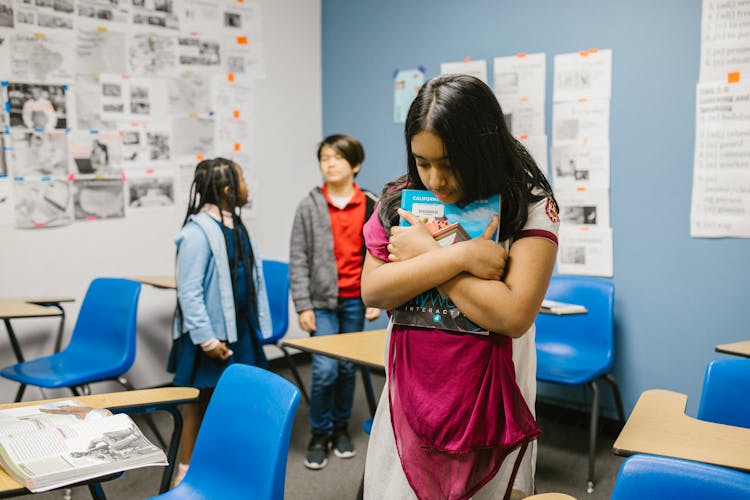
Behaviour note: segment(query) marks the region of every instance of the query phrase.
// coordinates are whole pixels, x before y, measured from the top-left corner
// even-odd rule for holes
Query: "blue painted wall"
[[[611,224],[613,228],[616,296],[616,376],[621,386],[627,412],[644,389],[664,388],[689,394],[688,413],[696,413],[706,363],[715,357],[714,344],[750,339],[748,322],[750,269],[750,241],[738,239],[692,239],[689,234],[695,116],[695,87],[698,80],[701,0],[530,0],[518,1],[482,0],[322,0],[323,133],[347,132],[361,139],[368,155],[358,180],[362,186],[377,192],[385,181],[405,171],[404,125],[392,123],[392,75],[395,70],[425,66],[429,77],[438,75],[440,62],[486,58],[491,81],[493,57],[522,53],[545,52],[547,56],[547,135],[551,137],[553,55],[595,47],[613,49],[613,83],[611,105]],[[581,399],[580,391],[569,391],[561,396],[572,401]],[[542,387],[540,393],[560,397],[560,391]]]

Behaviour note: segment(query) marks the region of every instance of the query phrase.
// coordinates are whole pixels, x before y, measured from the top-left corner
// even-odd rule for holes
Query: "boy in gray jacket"
[[[317,155],[324,182],[323,186],[314,188],[299,204],[295,215],[290,244],[290,271],[291,291],[301,328],[312,335],[319,336],[358,331],[363,329],[364,319],[373,320],[379,316],[380,309],[365,308],[360,295],[360,280],[365,250],[362,232],[363,225],[373,212],[377,199],[372,193],[360,189],[354,181],[364,161],[364,151],[360,143],[351,136],[336,134],[326,138],[319,145]],[[355,368],[351,363],[313,354],[310,418],[312,433],[304,464],[310,469],[317,470],[327,466],[329,445],[333,448],[334,454],[341,458],[352,458],[356,453],[347,428],[352,406],[355,383]]]

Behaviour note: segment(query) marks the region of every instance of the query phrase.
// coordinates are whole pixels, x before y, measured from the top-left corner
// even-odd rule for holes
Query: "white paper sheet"
[[[561,189],[574,189],[579,186],[589,189],[600,188],[608,188],[610,184],[610,161],[609,146],[608,141],[602,144],[583,146],[576,144],[566,144],[556,145],[551,148],[552,174],[553,184],[556,190]]]
[[[750,84],[702,83],[697,86],[696,109],[696,133],[691,212],[691,237],[750,237]]]
[[[609,99],[611,95],[612,69],[612,53],[611,49],[601,50],[592,49],[575,53],[559,54],[554,56],[554,79],[553,98],[554,102],[584,99],[592,100],[599,99]]]
[[[10,39],[11,80],[26,81],[37,83],[69,83],[73,78],[73,71],[75,67],[75,37],[70,33],[54,32],[34,33],[20,32],[16,31]]]
[[[124,183],[121,177],[105,179],[74,179],[73,184],[73,203],[74,219],[79,220],[86,220],[90,221],[100,219],[121,218],[125,216],[124,192]]]
[[[701,55],[700,82],[715,81],[727,82],[729,73],[740,73],[743,82],[750,74],[750,7],[750,3],[742,1],[710,0],[703,0],[702,7],[701,32]]]
[[[14,181],[15,226],[19,228],[36,228],[56,226],[70,224],[73,220],[71,187],[68,181],[60,179],[53,179],[35,180],[26,179]]]
[[[126,36],[124,32],[102,29],[90,29],[84,30],[78,29],[76,40],[76,74],[109,73],[124,74],[127,72],[126,57]]]
[[[609,138],[610,104],[609,100],[586,100],[582,101],[575,101],[555,102],[553,106],[553,145],[559,145],[563,143],[576,144],[582,146],[603,146],[608,144]]]
[[[465,74],[473,76],[487,83],[487,64],[486,60],[470,60],[468,61],[462,61],[441,63],[440,72],[441,75],[452,74]]]
[[[59,130],[39,132],[17,129],[11,131],[12,169],[16,178],[38,178],[48,176],[64,178],[68,176],[67,142],[66,133]]]
[[[123,160],[122,153],[122,137],[116,130],[91,131],[85,130],[72,130],[68,135],[68,152],[70,159],[70,169],[76,177],[81,176],[116,176],[120,174]]]
[[[545,99],[546,65],[546,57],[544,53],[527,54],[523,53],[513,56],[495,57],[493,67],[493,77],[494,91],[503,107],[506,102],[518,101],[524,99],[533,103],[544,103]]]
[[[164,77],[175,76],[177,65],[177,36],[169,34],[141,33],[134,33],[128,41],[128,61],[129,73],[135,75],[160,76]]]
[[[608,277],[613,276],[613,252],[612,229],[607,227],[589,226],[569,226],[561,225],[559,233],[559,246],[557,258],[557,271],[561,274],[568,274]]]
[[[215,154],[215,120],[206,118],[192,117],[180,117],[172,120],[173,154],[179,156],[193,156],[202,155],[205,157],[213,157]]]
[[[150,169],[138,171],[129,171],[127,175],[127,211],[137,211],[167,209],[175,209],[175,173],[173,169],[158,171]]]

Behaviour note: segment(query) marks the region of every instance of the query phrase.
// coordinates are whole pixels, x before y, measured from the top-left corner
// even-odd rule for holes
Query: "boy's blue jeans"
[[[330,434],[333,428],[346,426],[350,418],[354,394],[356,373],[353,363],[336,360],[322,355],[312,354],[312,379],[310,413],[311,432]],[[321,309],[314,309],[316,330],[313,336],[320,336],[359,331],[363,330],[365,307],[360,298],[340,298],[337,310]]]

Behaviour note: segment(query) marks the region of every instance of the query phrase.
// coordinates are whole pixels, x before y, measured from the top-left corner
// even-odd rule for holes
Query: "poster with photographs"
[[[215,123],[214,119],[185,117],[172,119],[173,149],[173,154],[180,156],[191,156],[202,155],[205,157],[211,157],[215,155],[214,137],[215,131]]]
[[[0,28],[14,28],[14,19],[13,0],[0,0]]]
[[[156,171],[152,169],[139,172],[129,172],[127,178],[128,206],[128,210],[133,211],[173,208],[175,207],[175,172],[171,169],[164,171]]]
[[[555,189],[573,189],[577,187],[594,188],[608,188],[610,184],[610,166],[609,144],[607,142],[601,145],[580,146],[576,144],[568,144],[554,145],[551,149],[552,172]]]
[[[13,225],[14,217],[14,210],[12,192],[12,187],[13,181],[6,177],[0,177],[0,226],[9,226]]]
[[[562,224],[569,225],[602,226],[605,227],[610,227],[609,202],[609,192],[607,188],[597,189],[590,189],[581,188],[574,190],[556,190],[554,195],[559,206],[559,216]]]
[[[178,37],[178,63],[180,71],[187,71],[200,73],[214,71],[220,67],[221,63],[221,53],[219,41],[210,38],[194,36]]]
[[[73,201],[74,219],[79,220],[90,220],[116,218],[121,218],[125,216],[125,208],[124,183],[122,177],[106,179],[74,179],[73,184]]]
[[[85,23],[94,24],[100,26],[107,23],[126,23],[130,20],[129,4],[130,0],[77,0],[77,11],[78,19],[76,20],[78,24]]]
[[[256,78],[265,78],[265,72],[263,50],[262,23],[262,12],[259,1],[251,5],[237,4],[224,6],[222,14],[222,30],[226,72]]]
[[[132,20],[133,24],[141,27],[147,29],[161,28],[175,30],[179,29],[179,22],[177,14],[175,10],[175,0],[132,0]]]
[[[140,126],[132,126],[120,128],[120,135],[122,139],[122,148],[124,167],[128,164],[140,164],[163,161],[171,159],[171,146],[170,135],[165,129],[148,128],[144,125]]]
[[[39,33],[29,33],[17,31],[11,36],[10,65],[10,80],[27,81],[38,83],[69,83],[72,79],[75,66],[75,39],[73,33],[55,33],[51,32]]]
[[[65,131],[58,130],[44,132],[16,129],[11,131],[11,138],[12,166],[15,178],[37,178],[49,176],[66,178],[68,174],[67,149],[67,140]]]
[[[163,35],[152,33],[136,33],[131,35],[128,44],[128,66],[130,74],[167,77],[176,75],[177,59],[177,37],[173,35]]]
[[[69,224],[73,221],[71,187],[67,180],[55,179],[33,180],[14,180],[14,189],[15,225],[19,228],[32,228],[51,227]]]
[[[188,116],[192,115],[207,116],[211,111],[211,79],[196,75],[194,76],[184,76],[180,78],[167,79],[168,95],[168,113],[172,115],[179,115]]]
[[[76,115],[76,128],[83,130],[112,130],[116,129],[115,121],[102,119],[102,99],[99,76],[89,74],[87,75],[77,75],[74,82],[75,91]]]
[[[68,125],[66,95],[68,85],[50,85],[10,82],[7,86],[7,95],[10,127],[20,127],[38,130],[66,129]]]
[[[113,130],[107,131],[95,131],[73,130],[68,135],[68,153],[70,158],[71,170],[76,176],[110,176],[120,174],[122,163],[122,140],[119,133]]]
[[[17,27],[55,29],[72,30],[74,27],[74,0],[33,0],[20,0],[15,2]]]
[[[78,29],[76,40],[76,74],[109,73],[123,74],[127,73],[126,56],[126,33],[105,29]]]
[[[112,121],[117,120],[125,120],[141,122],[150,121],[153,115],[154,80],[147,78],[131,78],[126,75],[106,74],[101,74],[99,78],[101,93],[101,115],[104,119]]]

